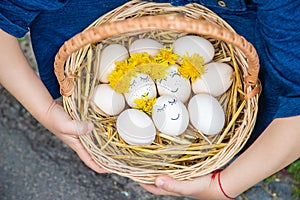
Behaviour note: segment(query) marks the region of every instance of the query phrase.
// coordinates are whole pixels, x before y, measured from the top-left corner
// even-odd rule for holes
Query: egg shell
[[[225,115],[223,109],[220,104],[216,98],[208,94],[197,94],[192,97],[189,102],[188,106],[188,110],[191,124],[198,130],[207,135],[213,135],[217,134],[221,131],[224,126],[225,120]]]
[[[138,99],[143,97],[146,95],[147,95],[149,99],[155,97],[157,94],[156,87],[154,82],[149,75],[145,74],[138,74],[138,76],[131,79],[131,83],[130,85],[129,92],[125,93],[124,94],[127,104],[131,107],[137,106],[136,105],[134,102],[135,99]]]
[[[157,41],[152,39],[148,39],[146,38],[144,39],[138,39],[133,42],[129,47],[129,53],[131,54],[138,53],[142,53],[146,52],[147,53],[151,56],[153,57],[160,51],[158,50],[163,48],[163,45]]]
[[[169,69],[167,71],[168,73],[165,79],[157,79],[156,82],[158,94],[161,96],[163,95],[167,95],[175,97],[184,103],[188,100],[191,94],[191,86],[190,81],[179,74],[177,65],[171,65]]]
[[[187,55],[192,56],[193,54],[197,54],[203,57],[204,58],[204,62],[206,63],[210,62],[213,58],[215,53],[215,50],[211,42],[204,38],[199,36],[189,35],[188,36],[184,36],[179,38],[175,40],[172,46],[173,46],[173,52],[181,56]]]
[[[109,81],[108,77],[110,73],[114,70],[115,66],[115,62],[127,59],[129,56],[128,50],[123,46],[119,44],[110,44],[102,50],[100,57],[99,70],[98,75],[98,79],[103,83],[108,83]]]
[[[95,110],[101,114],[104,114],[101,112],[103,112],[108,115],[112,116],[117,115],[124,110],[125,106],[125,100],[123,95],[116,92],[112,89],[110,85],[106,84],[100,84],[95,87],[94,90],[91,100],[96,107]]]
[[[156,102],[153,107],[152,118],[154,124],[159,131],[165,134],[173,136],[177,136],[181,134],[187,129],[189,122],[189,115],[187,109],[183,103],[175,98],[170,96],[159,96],[161,97],[157,98]]]
[[[203,93],[207,93],[212,95],[215,97],[219,96],[226,92],[232,84],[232,79],[231,79],[233,72],[233,68],[229,65],[225,63],[213,62],[206,65],[206,72],[201,77],[196,79],[192,84],[192,89],[195,94]]]
[[[152,120],[151,119],[147,114],[136,109],[125,109],[118,117],[116,123],[116,127],[119,134],[122,139],[127,143],[131,145],[149,145],[155,140],[156,134],[156,130]]]

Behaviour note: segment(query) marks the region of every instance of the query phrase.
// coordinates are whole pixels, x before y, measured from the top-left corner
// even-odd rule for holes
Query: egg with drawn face
[[[156,102],[153,107],[152,118],[153,121],[157,129],[161,132],[165,134],[173,136],[177,136],[181,134],[187,129],[189,122],[189,115],[187,109],[183,103],[179,100],[171,96],[159,96],[161,97],[157,98]]]
[[[125,93],[124,92],[125,99],[127,103],[130,107],[132,107],[136,106],[135,102],[135,99],[139,99],[146,96],[150,99],[151,98],[155,97],[157,94],[156,87],[154,82],[149,75],[145,74],[138,74],[137,77],[132,78],[130,83],[129,92]]]
[[[188,100],[191,94],[191,86],[190,81],[179,74],[177,65],[172,65],[167,71],[167,76],[163,79],[157,79],[156,82],[158,92],[160,96],[165,95],[167,95],[175,97],[184,103]]]

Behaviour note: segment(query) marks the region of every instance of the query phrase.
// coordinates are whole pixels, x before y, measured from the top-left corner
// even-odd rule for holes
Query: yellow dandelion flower
[[[123,60],[121,61],[115,62],[115,67],[113,71],[108,75],[109,85],[114,89],[116,89],[117,85],[120,85],[120,83],[119,83],[123,76],[133,69],[134,68],[127,60]]]
[[[134,76],[130,73],[126,73],[128,74],[124,74],[119,80],[116,85],[114,89],[116,92],[120,93],[120,94],[129,92],[130,82],[131,84],[131,78]]]
[[[187,56],[189,55],[183,56],[182,57],[182,62],[180,66],[178,68],[179,73],[184,77],[191,80],[192,82],[196,80],[196,78],[200,78],[205,72],[206,65],[204,63],[204,58],[201,56],[197,54],[193,54],[192,56]]]
[[[153,80],[160,79],[164,79],[167,75],[167,69],[171,68],[170,67],[169,65],[166,65],[154,63],[149,63],[151,64],[146,64],[139,66],[141,72],[149,75],[152,79]]]
[[[125,73],[128,71],[132,70],[132,69],[136,66],[132,64],[134,63],[128,62],[127,58],[126,60],[119,61],[115,62],[115,66],[114,70],[120,70],[124,72]]]
[[[161,49],[160,49],[159,53],[154,57],[154,61],[157,63],[166,65],[175,64],[177,59],[178,59],[179,55],[172,52],[172,48],[163,47],[165,48]]]
[[[108,76],[109,84],[114,90],[119,81],[122,77],[124,74],[125,73],[121,70],[113,70]]]
[[[151,114],[153,109],[153,105],[154,105],[156,101],[156,97],[150,98],[150,100],[148,96],[146,93],[143,97],[135,99],[134,102],[137,105],[132,108],[140,109],[139,110],[143,111],[148,114]]]
[[[152,62],[151,56],[148,53],[144,52],[146,53],[139,53],[131,54],[129,58],[128,57],[128,62],[132,64],[131,65],[135,66],[139,66],[138,65]]]

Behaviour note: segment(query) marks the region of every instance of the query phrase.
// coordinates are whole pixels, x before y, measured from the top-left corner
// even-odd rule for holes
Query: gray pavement
[[[47,130],[40,124],[0,85],[0,200],[114,200],[178,200],[187,200],[187,198],[179,198],[167,196],[155,196],[145,191],[136,183],[129,179],[113,174],[97,174],[85,166],[73,151]],[[279,173],[272,178],[256,185],[236,199],[255,200],[292,200],[293,189],[291,184],[297,184],[289,174],[283,173]],[[31,54],[27,51],[28,44],[25,44],[26,56]]]

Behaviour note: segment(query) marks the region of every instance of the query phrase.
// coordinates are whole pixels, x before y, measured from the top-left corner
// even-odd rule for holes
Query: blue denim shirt
[[[300,73],[300,1],[288,0],[283,1],[281,0],[222,0],[156,0],[156,2],[169,2],[175,6],[184,5],[188,3],[198,3],[203,5],[214,11],[232,26],[239,34],[243,36],[255,46],[259,54],[261,67],[260,76],[263,86],[263,90],[259,102],[259,110],[258,117],[255,128],[249,142],[252,143],[255,139],[266,127],[275,118],[300,115],[300,82],[299,84]],[[105,13],[128,1],[122,0],[52,0],[48,1],[38,0],[7,0],[0,2],[0,27],[5,31],[17,37],[21,37],[30,29],[33,47],[39,68],[39,72],[42,80],[54,98],[60,97],[59,86],[53,71],[53,67],[54,57],[62,43],[82,30],[100,16]]]

